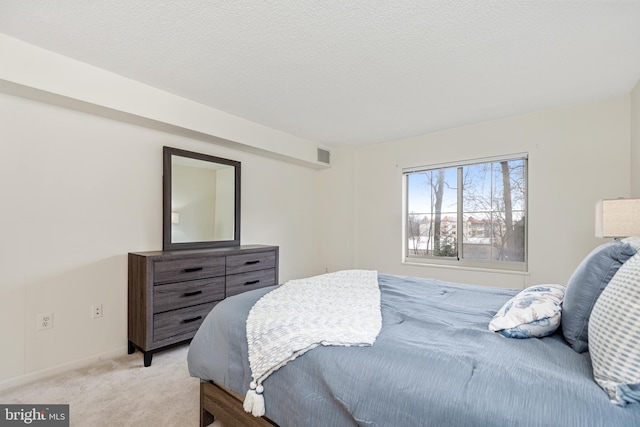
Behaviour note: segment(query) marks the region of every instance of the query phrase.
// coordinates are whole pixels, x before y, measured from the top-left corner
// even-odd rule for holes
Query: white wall
[[[387,273],[432,277],[459,282],[521,287],[529,283],[564,282],[583,256],[602,241],[593,237],[594,201],[604,197],[629,197],[632,180],[636,197],[640,197],[640,176],[631,177],[629,152],[636,172],[640,171],[640,88],[631,95],[480,124],[368,147],[332,150],[332,169],[314,170],[297,164],[313,166],[314,145],[248,124],[246,130],[237,118],[229,118],[231,132],[245,144],[210,143],[188,138],[194,132],[176,136],[174,127],[165,134],[162,124],[139,123],[115,111],[116,122],[100,108],[92,115],[77,111],[88,106],[81,96],[64,109],[66,97],[83,88],[97,99],[104,95],[92,79],[102,76],[100,70],[87,70],[82,85],[75,87],[73,72],[61,84],[64,98],[54,94],[46,65],[34,67],[14,65],[28,52],[38,59],[49,55],[0,38],[0,50],[15,60],[0,78],[0,90],[26,97],[0,94],[0,195],[0,341],[0,389],[98,359],[124,353],[126,346],[126,252],[161,249],[162,243],[162,145],[166,145],[242,161],[242,242],[280,245],[280,281],[347,268],[372,268]],[[512,153],[529,151],[529,272],[529,276],[401,265],[401,169],[405,167]],[[36,314],[54,312],[54,330],[36,332]],[[85,67],[56,56],[52,61],[60,71]],[[205,113],[191,130],[206,122],[212,140],[220,132]],[[102,302],[105,316],[92,321],[90,306]],[[169,120],[194,121],[190,114],[164,112]],[[107,78],[121,86],[136,85],[111,75]],[[150,102],[140,97],[138,111]],[[245,149],[250,144],[261,146],[255,151]],[[47,100],[48,104],[32,101],[28,97]],[[298,163],[278,159],[298,159]],[[126,95],[117,100],[126,103]]]
[[[319,216],[321,220],[317,225],[319,237],[318,244],[320,248],[321,258],[326,271],[336,271],[355,267],[355,229],[356,225],[355,208],[355,184],[356,168],[355,161],[356,149],[348,147],[331,150],[331,160],[332,168],[319,171],[318,187],[316,191],[317,196],[322,202],[319,207]]]
[[[376,269],[385,273],[430,277],[451,281],[519,288],[536,283],[564,283],[582,258],[603,240],[594,238],[594,204],[600,198],[628,197],[630,190],[629,153],[630,105],[628,95],[591,103],[498,120],[383,144],[349,150],[334,150],[331,156],[340,158],[331,171],[321,171],[328,183],[333,184],[353,173],[354,186],[333,187],[334,207],[353,199],[347,210],[354,213],[343,225],[338,215],[331,216],[326,229],[335,230],[334,236],[341,235],[347,224],[355,225],[353,255],[349,254],[350,246],[333,245],[326,264],[337,263],[340,258],[354,256],[354,267]],[[406,265],[402,265],[402,211],[401,168],[515,153],[529,152],[529,274],[497,273]]]
[[[317,161],[317,149],[320,145],[304,139],[227,113],[64,56],[0,33],[0,56],[3,61],[0,71],[0,91],[82,111],[188,137],[195,137],[201,140],[214,142],[219,145],[281,159],[314,168],[323,168],[327,166]]]
[[[636,198],[640,198],[640,80],[636,85],[631,94],[631,197]]]
[[[280,246],[280,281],[322,272],[315,232],[317,221],[316,199],[312,190],[317,188],[317,171],[293,164],[55,106],[0,93],[0,192],[2,196],[0,219],[0,389],[43,375],[125,352],[127,339],[127,274],[126,253],[134,251],[158,250],[162,248],[162,146],[166,145],[235,160],[242,161],[242,244],[260,243]],[[54,312],[54,329],[36,332],[36,315]],[[91,320],[90,305],[103,303],[104,317]]]

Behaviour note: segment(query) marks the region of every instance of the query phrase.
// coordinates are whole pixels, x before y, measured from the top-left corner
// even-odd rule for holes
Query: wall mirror
[[[235,246],[240,245],[240,186],[241,166],[240,162],[169,147],[163,147],[163,250],[196,249]]]

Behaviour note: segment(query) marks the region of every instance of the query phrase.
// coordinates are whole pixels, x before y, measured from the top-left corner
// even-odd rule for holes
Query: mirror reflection
[[[171,197],[171,239],[173,243],[178,243],[219,240],[234,240],[234,198],[235,194],[234,173],[234,167],[227,165],[173,155],[171,159],[172,168]]]

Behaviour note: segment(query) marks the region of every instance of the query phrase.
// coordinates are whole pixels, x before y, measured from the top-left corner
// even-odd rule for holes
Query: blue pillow
[[[562,308],[562,331],[565,339],[576,352],[582,353],[588,350],[588,323],[591,312],[596,301],[604,289],[624,262],[634,255],[636,251],[632,246],[619,240],[603,244],[596,248],[581,262],[568,281]]]
[[[549,284],[531,286],[520,292],[504,304],[492,319],[489,325],[489,329],[499,333],[508,338],[540,338],[552,334],[558,327],[561,321],[561,306],[565,289],[563,285]]]

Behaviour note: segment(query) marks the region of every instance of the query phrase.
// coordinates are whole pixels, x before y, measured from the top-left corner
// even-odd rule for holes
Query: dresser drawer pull
[[[197,290],[199,291],[188,292],[184,293],[183,297],[189,297],[201,294],[204,292],[201,290]]]
[[[184,269],[185,274],[186,273],[190,273],[193,272],[202,271],[203,269],[203,267],[197,267],[193,268],[188,268]]]
[[[259,284],[260,280],[255,280],[251,281],[248,281],[244,283],[244,286],[257,284],[258,282]]]
[[[182,323],[189,323],[202,319],[202,316],[198,316],[193,318],[183,320]]]
[[[254,261],[249,261],[245,262],[245,265],[252,265],[260,263],[260,260],[252,260]]]

